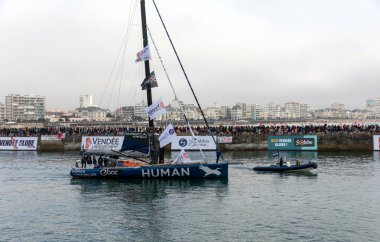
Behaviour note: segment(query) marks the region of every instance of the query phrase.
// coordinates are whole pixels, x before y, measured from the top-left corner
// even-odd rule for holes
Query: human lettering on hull
[[[159,169],[142,169],[142,177],[144,178],[148,178],[152,177],[155,178],[162,177],[160,178],[167,177],[189,177],[190,175],[190,169],[188,168],[176,168],[172,169],[166,168],[161,168]]]
[[[77,174],[85,174],[86,173],[85,169],[74,169],[73,168],[72,173]]]

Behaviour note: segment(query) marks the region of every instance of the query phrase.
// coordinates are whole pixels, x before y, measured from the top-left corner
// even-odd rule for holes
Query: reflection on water
[[[294,171],[280,172],[276,172],[258,171],[254,171],[258,174],[263,175],[270,175],[272,176],[277,174],[280,177],[285,178],[290,176],[297,177],[308,177],[312,179],[316,179],[318,175],[319,174],[315,171]]]
[[[152,180],[146,179],[116,180],[85,179],[71,179],[70,184],[78,187],[82,194],[93,194],[95,193],[99,196],[109,196],[110,194],[115,195],[116,192],[119,197],[129,202],[146,201],[152,201],[156,199],[162,199],[174,192],[177,193],[184,193],[194,191],[199,191],[205,189],[209,192],[214,189],[216,195],[226,193],[228,186],[228,179],[212,180],[200,180],[194,179],[184,180],[156,179]]]
[[[189,216],[205,201],[201,201],[203,193],[209,201],[214,200],[220,203],[228,196],[228,180],[137,180],[124,180],[120,181],[112,180],[93,180],[71,179],[70,184],[80,191],[81,203],[79,206],[86,209],[87,213],[92,214],[93,207],[97,207],[96,212],[102,214],[106,212],[102,209],[108,209],[107,214],[112,217],[112,221],[102,221],[99,225],[107,228],[115,226],[115,219],[120,229],[124,231],[123,241],[125,238],[148,241],[169,241],[174,239],[172,229],[180,230],[181,229],[178,225],[184,216]],[[81,219],[85,220],[89,219],[87,215],[82,214]],[[120,239],[115,235],[110,235],[109,239]]]
[[[274,157],[275,153],[276,153],[280,154],[277,156],[281,157],[284,157],[292,159],[317,159],[318,157],[318,152],[312,151],[268,151],[267,154],[268,154],[268,158]]]

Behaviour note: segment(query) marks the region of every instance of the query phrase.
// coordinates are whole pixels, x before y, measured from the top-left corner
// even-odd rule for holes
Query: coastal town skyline
[[[376,97],[380,88],[379,76],[380,34],[377,30],[380,23],[379,2],[370,0],[358,1],[289,1],[285,2],[219,1],[179,1],[159,0],[157,4],[168,23],[168,27],[198,97],[203,106],[212,106],[214,101],[224,106],[236,102],[265,104],[271,101],[283,103],[289,100],[323,108],[335,102],[344,103],[349,110],[364,107],[363,100],[368,97]],[[135,55],[143,47],[140,39],[141,27],[139,20],[130,14],[138,7],[138,1],[62,1],[13,1],[5,0],[0,2],[0,67],[0,97],[13,93],[27,94],[34,93],[45,96],[48,101],[48,109],[62,108],[67,110],[76,106],[78,96],[83,93],[92,93],[100,106],[116,107],[122,104],[130,105],[143,99],[145,94],[139,90],[143,77],[141,64],[134,64]],[[151,2],[147,2],[148,24],[180,97],[186,103],[192,103],[186,82],[180,71]],[[133,22],[126,53],[123,78],[113,77],[107,92],[103,95],[124,37],[128,22]],[[167,101],[173,97],[155,52],[153,50],[151,67],[155,71],[159,87],[154,90],[154,99],[163,96]],[[119,96],[118,100],[110,100],[110,96]],[[110,91],[114,85],[115,92]]]
[[[73,111],[79,107],[86,106],[90,106],[97,107],[105,109],[109,109],[110,111],[114,111],[119,108],[129,106],[134,106],[140,103],[146,103],[146,98],[144,97],[134,103],[125,104],[121,104],[117,107],[111,107],[102,106],[98,105],[97,100],[93,95],[89,94],[83,94],[75,98],[77,99],[76,104],[72,107],[66,108],[62,108],[65,106],[55,107],[49,107],[49,100],[44,95],[36,94],[24,94],[18,93],[16,94],[9,94],[4,97],[0,97],[0,104],[5,104],[5,97],[10,96],[21,96],[42,97],[46,100],[45,103],[46,107],[45,110],[48,111],[62,110],[63,111]],[[355,108],[349,108],[345,103],[337,101],[329,104],[326,106],[314,106],[309,103],[305,102],[301,102],[294,100],[288,100],[283,102],[279,102],[271,99],[268,103],[247,102],[237,101],[223,105],[217,101],[211,102],[211,105],[202,105],[203,108],[215,107],[219,107],[226,106],[231,107],[235,105],[243,103],[249,105],[256,105],[265,106],[271,104],[278,105],[282,105],[285,103],[295,103],[306,104],[309,108],[314,109],[324,109],[329,107],[334,104],[339,104],[344,105],[346,110],[366,109],[367,104],[368,100],[376,99],[380,99],[379,97],[367,97],[362,100],[362,104],[359,105]],[[164,100],[164,104],[168,105],[176,99]],[[187,103],[182,100],[178,100],[187,105],[195,105],[195,102],[191,102]],[[82,100],[85,95],[90,100]],[[83,102],[87,103],[87,105],[83,105]]]
[[[5,97],[5,103],[0,102],[0,122],[21,122],[25,121],[50,122],[58,122],[63,120],[71,122],[82,121],[98,121],[102,122],[115,121],[140,121],[147,120],[147,101],[143,101],[130,105],[121,106],[115,109],[105,108],[94,104],[92,95],[80,95],[76,109],[66,110],[59,109],[53,110],[46,109],[47,104],[46,97],[38,95],[16,95],[12,94]],[[307,120],[322,118],[363,119],[380,118],[380,97],[366,98],[364,109],[358,109],[350,110],[342,103],[333,103],[326,107],[318,109],[306,103],[292,102],[279,103],[271,102],[264,104],[252,104],[240,102],[231,105],[223,106],[216,103],[212,106],[203,106],[202,110],[205,116],[211,120],[267,120],[296,119],[309,119]],[[160,98],[165,111],[163,116],[157,119],[161,121],[176,120],[184,120],[184,115],[190,120],[199,120],[203,119],[197,105],[186,103],[180,100],[172,100],[166,103]]]

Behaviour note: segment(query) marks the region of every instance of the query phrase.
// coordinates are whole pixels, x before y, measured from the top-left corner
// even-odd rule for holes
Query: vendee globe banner
[[[124,139],[124,136],[82,136],[82,145],[81,143],[82,150],[121,150]]]
[[[380,151],[380,135],[373,135],[373,150],[376,151]]]
[[[171,149],[174,150],[183,150],[181,149],[189,150],[200,150],[198,149],[207,150],[216,150],[216,146],[214,141],[213,140],[212,136],[196,136],[197,144],[196,142],[193,138],[192,136],[178,136],[172,141],[171,145]]]
[[[22,151],[28,150],[33,151],[37,150],[37,145],[38,137],[0,137],[0,150],[9,150],[13,151],[24,150]]]
[[[317,136],[315,135],[306,135],[302,136],[268,136],[268,150],[288,150],[293,151],[302,150],[311,151],[315,151],[318,149],[317,142]]]

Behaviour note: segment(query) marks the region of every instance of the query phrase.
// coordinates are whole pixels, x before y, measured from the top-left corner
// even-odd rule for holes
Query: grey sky
[[[231,105],[237,102],[264,104],[271,101],[278,103],[293,101],[305,103],[318,107],[326,107],[335,102],[342,102],[349,108],[364,108],[366,97],[380,97],[380,1],[372,0],[263,0],[259,1],[239,0],[200,0],[184,1],[156,0],[195,90],[203,106],[209,106],[216,102],[222,105]],[[0,0],[0,103],[7,94],[36,94],[47,96],[47,109],[61,108],[68,110],[79,106],[79,94],[92,94],[97,105],[100,101],[125,35],[129,17],[137,0],[109,0],[105,1],[89,0]],[[139,88],[142,78],[142,65],[134,63],[135,55],[142,47],[138,11],[134,17],[126,52],[122,79],[113,75],[100,105],[112,109],[118,105],[130,105],[145,99]],[[148,23],[179,95],[187,103],[192,102],[188,88],[176,62],[151,1],[147,0]],[[173,98],[163,72],[152,49],[153,60],[151,65],[157,76],[159,87],[154,89],[154,97],[163,96],[166,103]],[[113,98],[109,97],[113,90]]]

